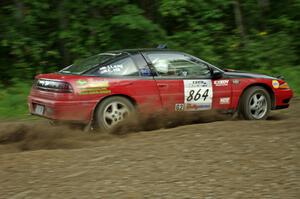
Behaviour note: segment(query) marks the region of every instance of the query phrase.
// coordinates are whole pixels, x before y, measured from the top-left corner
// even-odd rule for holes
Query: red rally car
[[[117,124],[133,113],[149,114],[164,111],[171,113],[179,111],[190,112],[190,111],[219,110],[233,113],[237,111],[244,119],[253,120],[266,119],[271,110],[287,108],[294,93],[283,79],[264,75],[226,70],[222,70],[194,56],[181,52],[164,49],[131,49],[102,53],[77,62],[55,73],[37,75],[28,100],[29,107],[31,114],[38,115],[56,121],[74,121],[86,124],[92,124],[103,130],[110,130]]]

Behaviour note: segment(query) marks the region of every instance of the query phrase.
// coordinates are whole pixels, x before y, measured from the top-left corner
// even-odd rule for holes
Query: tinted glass
[[[115,62],[114,62],[110,64],[100,66],[96,71],[93,71],[93,74],[99,76],[138,76],[139,74],[139,72],[136,66],[133,61],[130,57],[128,57]]]
[[[149,67],[148,66],[147,62],[145,60],[142,56],[141,54],[134,54],[136,55],[132,55],[132,57],[134,60],[139,70],[141,76],[152,76],[152,73]]]
[[[210,77],[211,74],[209,69],[207,65],[204,63],[189,56],[183,54],[175,53],[149,53],[148,56],[154,67],[160,76],[164,76],[195,77]]]
[[[118,54],[106,53],[102,53],[104,54],[100,54],[89,57],[85,59],[79,60],[75,62],[71,65],[65,68],[60,71],[62,73],[76,74],[80,74],[91,69],[112,59],[119,55]]]

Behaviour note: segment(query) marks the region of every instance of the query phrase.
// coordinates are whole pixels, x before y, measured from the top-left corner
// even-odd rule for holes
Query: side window
[[[191,77],[199,76],[202,77],[210,77],[210,71],[207,65],[189,56],[183,54],[171,53],[150,53],[149,52],[148,57],[152,63],[152,64],[160,76]]]
[[[128,57],[117,61],[110,64],[101,66],[97,69],[96,74],[100,76],[139,76],[139,72],[133,61],[130,57]]]
[[[138,67],[141,76],[151,76],[152,78],[152,73],[147,63],[140,53],[134,55],[132,55],[132,59],[133,58],[135,62]]]

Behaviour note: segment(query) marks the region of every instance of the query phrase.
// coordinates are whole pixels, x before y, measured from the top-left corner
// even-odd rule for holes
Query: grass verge
[[[1,86],[0,91],[0,119],[9,119],[13,118],[15,119],[30,118],[30,116],[28,110],[27,101],[27,97],[30,91],[31,86],[30,83],[25,83],[21,81],[19,81],[12,86],[7,88],[3,86]]]

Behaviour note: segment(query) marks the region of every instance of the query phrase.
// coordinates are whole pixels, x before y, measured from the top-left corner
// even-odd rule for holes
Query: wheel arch
[[[246,91],[247,90],[252,87],[257,86],[264,87],[262,88],[266,89],[270,96],[271,100],[271,110],[275,108],[275,96],[274,92],[271,87],[266,84],[262,83],[252,83],[254,84],[250,84],[243,89],[243,91],[239,97],[238,103],[238,107],[236,108],[239,108],[241,101],[241,100],[243,96]]]

